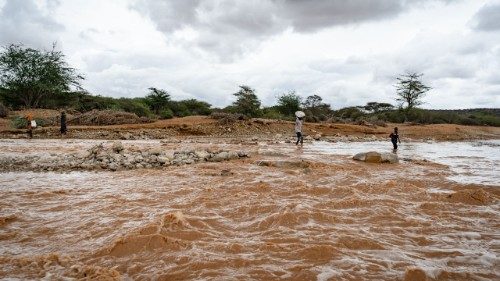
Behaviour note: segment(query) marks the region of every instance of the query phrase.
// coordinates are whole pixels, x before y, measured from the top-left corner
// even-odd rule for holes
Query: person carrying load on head
[[[303,145],[303,136],[302,132],[303,120],[305,116],[305,113],[301,111],[296,111],[298,112],[295,112],[296,117],[295,126],[295,131],[297,138],[296,145],[300,144]]]

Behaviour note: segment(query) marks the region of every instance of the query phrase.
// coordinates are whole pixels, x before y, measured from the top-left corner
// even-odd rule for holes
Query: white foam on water
[[[317,267],[317,269],[320,273],[317,276],[317,281],[327,281],[331,279],[329,278],[336,277],[341,277],[342,275],[342,271],[335,269],[331,267],[325,266],[321,266],[323,267]]]

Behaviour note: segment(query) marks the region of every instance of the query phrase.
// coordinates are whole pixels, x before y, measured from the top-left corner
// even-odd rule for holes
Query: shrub
[[[148,117],[152,115],[152,113],[147,105],[140,100],[142,99],[135,99],[121,98],[117,100],[118,106],[115,110],[124,110],[122,111],[133,113],[140,117]]]
[[[174,112],[173,114],[172,110],[167,108],[160,112],[160,118],[163,119],[170,119],[174,117]]]
[[[108,125],[131,124],[136,124],[140,123],[151,122],[152,120],[148,118],[144,117],[139,117],[133,113],[110,110],[99,111],[94,110],[80,115],[68,121],[68,123],[75,125]]]
[[[293,119],[292,115],[288,116],[286,116],[279,111],[275,108],[264,108],[263,111],[263,116],[261,117],[268,119],[288,120],[293,120]]]
[[[28,123],[27,119],[23,117],[18,116],[11,120],[12,127],[13,127],[17,129],[27,128],[28,124]]]

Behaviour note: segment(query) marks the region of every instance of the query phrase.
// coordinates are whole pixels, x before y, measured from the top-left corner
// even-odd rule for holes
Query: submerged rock
[[[284,168],[307,168],[310,166],[310,162],[302,160],[262,160],[256,162],[256,165],[261,166],[273,167]]]

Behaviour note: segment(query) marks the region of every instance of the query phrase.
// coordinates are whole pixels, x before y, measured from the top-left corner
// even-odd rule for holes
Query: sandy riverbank
[[[201,116],[191,116],[182,118],[176,118],[168,120],[160,120],[152,123],[104,126],[69,126],[69,132],[66,138],[85,139],[161,139],[173,137],[180,137],[201,136],[205,137],[246,138],[258,137],[264,139],[279,138],[280,140],[293,139],[293,123],[287,121],[260,119],[253,119],[226,124],[222,124],[212,118]],[[500,128],[484,126],[467,126],[448,124],[420,125],[400,124],[389,124],[385,127],[370,125],[335,124],[321,123],[306,123],[304,127],[304,133],[312,138],[318,136],[325,140],[341,140],[350,139],[355,140],[386,139],[394,127],[398,126],[402,139],[423,140],[430,139],[439,141],[450,140],[500,139]],[[12,129],[9,120],[3,118],[0,122],[0,138],[26,138],[26,130]],[[60,138],[58,127],[41,127],[35,130],[35,138]]]

